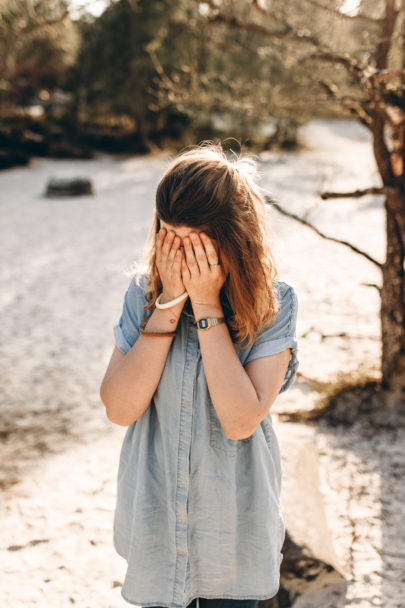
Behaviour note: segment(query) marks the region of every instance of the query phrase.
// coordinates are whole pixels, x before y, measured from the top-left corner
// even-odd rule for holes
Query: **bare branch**
[[[220,11],[217,5],[211,0],[204,1],[212,10],[212,14],[207,15],[207,21],[212,24],[219,23],[226,24],[235,28],[272,38],[287,38],[300,42],[306,42],[320,47],[320,41],[314,36],[303,29],[304,28],[295,29],[279,16],[271,13],[260,7],[261,12],[265,14],[267,18],[272,20],[280,26],[280,29],[273,30],[253,21],[242,21],[231,15]]]
[[[369,76],[369,79],[376,81],[387,80],[391,78],[400,77],[405,77],[405,70],[403,69],[390,70],[386,69],[388,70],[381,70],[374,73]]]
[[[321,80],[318,83],[336,103],[340,104],[345,109],[355,116],[357,120],[363,124],[367,128],[371,130],[373,123],[372,117],[368,113],[361,103],[348,96],[340,96],[337,86],[332,83]]]
[[[346,53],[340,55],[327,49],[321,49],[314,53],[307,55],[300,59],[298,63],[302,64],[309,60],[318,59],[327,62],[341,65],[353,76],[361,83],[364,80],[366,71],[366,66],[361,65],[355,58]]]
[[[167,75],[160,61],[157,56],[156,52],[146,47],[146,51],[147,51],[155,68],[156,71],[160,78],[162,83],[164,83],[168,91],[173,91],[174,93],[175,86],[173,82]]]
[[[208,22],[214,24],[224,24],[253,33],[266,36],[266,37],[283,38],[293,33],[292,29],[288,26],[281,30],[271,30],[259,24],[252,22],[241,22],[236,17],[222,13],[218,13],[207,17]]]
[[[319,49],[297,62],[299,64],[304,63],[308,60],[318,59],[329,62],[342,65],[351,75],[355,77],[361,85],[364,80],[367,67],[358,61],[352,56],[347,53],[341,54],[336,53],[331,49],[324,45],[317,37],[301,28],[294,28],[286,21],[279,16],[271,12],[260,6],[257,0],[252,0],[252,7],[262,15],[280,25],[280,29],[273,30],[259,23],[250,20],[242,21],[230,14],[220,11],[214,0],[208,0],[205,2],[212,9],[212,13],[207,17],[208,22],[213,24],[218,23],[226,24],[237,29],[247,31],[267,37],[275,39],[283,39],[287,38],[299,42],[308,42]]]
[[[375,288],[380,293],[382,288],[378,285],[374,283],[372,283],[362,282],[361,284],[366,287],[370,287]]]
[[[384,19],[371,17],[363,13],[358,13],[355,15],[350,15],[339,10],[331,7],[326,6],[322,3],[315,0],[305,0],[310,4],[325,11],[329,12],[342,18],[342,19],[353,20],[351,21],[362,20],[373,24],[380,25]]]
[[[326,235],[316,227],[312,224],[306,220],[292,213],[287,211],[272,199],[268,196],[264,196],[265,200],[272,208],[276,208],[282,214],[292,218],[315,231],[319,236],[328,240],[339,243],[349,248],[356,253],[363,256],[378,267],[378,268],[382,269],[383,265],[382,263],[375,259],[366,252],[361,250],[347,241]]]
[[[323,192],[318,194],[322,200],[332,199],[339,198],[359,198],[371,194],[377,195],[386,193],[388,189],[383,187],[371,187],[361,190],[360,189],[350,192]]]

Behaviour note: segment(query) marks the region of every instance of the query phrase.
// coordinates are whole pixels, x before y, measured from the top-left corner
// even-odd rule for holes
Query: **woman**
[[[129,563],[121,595],[129,603],[145,606],[184,607],[198,603],[200,608],[257,608],[258,600],[272,597],[277,593],[285,529],[280,507],[281,475],[280,451],[269,411],[276,398],[292,384],[298,367],[296,331],[297,297],[292,286],[278,279],[266,232],[265,205],[253,177],[257,174],[254,161],[247,157],[229,161],[220,144],[205,142],[175,157],[162,178],[156,192],[156,211],[151,233],[147,272],[133,277],[125,295],[121,318],[114,328],[116,344],[100,390],[109,420],[128,427],[120,454],[114,527],[114,547]]]

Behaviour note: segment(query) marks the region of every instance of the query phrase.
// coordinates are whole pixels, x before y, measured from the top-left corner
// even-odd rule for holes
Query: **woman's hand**
[[[180,238],[171,230],[167,233],[166,228],[161,228],[156,236],[156,263],[162,284],[163,288],[162,303],[167,302],[175,298],[184,293],[186,289],[181,276],[181,265],[183,257],[183,253],[180,247]]]
[[[195,232],[191,232],[189,236],[183,239],[185,256],[182,261],[181,268],[181,273],[184,285],[188,293],[193,305],[218,305],[220,298],[220,291],[226,279],[226,277],[217,252],[210,238],[202,231],[199,235]]]

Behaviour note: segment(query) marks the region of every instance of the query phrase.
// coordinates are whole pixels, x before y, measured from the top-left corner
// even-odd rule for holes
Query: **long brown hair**
[[[226,320],[233,339],[245,348],[253,342],[258,332],[271,321],[279,309],[273,281],[277,276],[277,270],[270,247],[266,218],[265,204],[254,178],[257,174],[256,163],[252,158],[239,156],[229,160],[220,142],[204,141],[181,153],[173,159],[157,186],[155,214],[146,251],[149,279],[145,294],[148,304],[144,307],[146,315],[143,321],[144,326],[152,311],[162,286],[155,262],[155,237],[160,228],[160,219],[175,227],[186,226],[192,228],[209,227],[208,235],[218,241],[221,253],[226,257],[230,270],[220,294]]]

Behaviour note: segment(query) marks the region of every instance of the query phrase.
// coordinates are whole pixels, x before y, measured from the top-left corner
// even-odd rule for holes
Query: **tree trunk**
[[[386,195],[386,259],[382,267],[383,279],[381,294],[381,320],[382,342],[382,380],[384,387],[388,388],[398,395],[405,395],[405,283],[404,279],[405,249],[405,233],[403,224],[405,220],[405,198],[400,191],[394,190]]]
[[[137,134],[139,138],[138,148],[138,152],[147,153],[151,151],[148,131],[146,126],[146,122],[143,118],[139,118],[136,120],[137,130]]]
[[[289,149],[293,149],[297,147],[298,143],[298,125],[294,119],[290,118],[279,118],[276,122],[276,128],[274,132],[263,145],[263,149],[266,150],[274,148]]]

